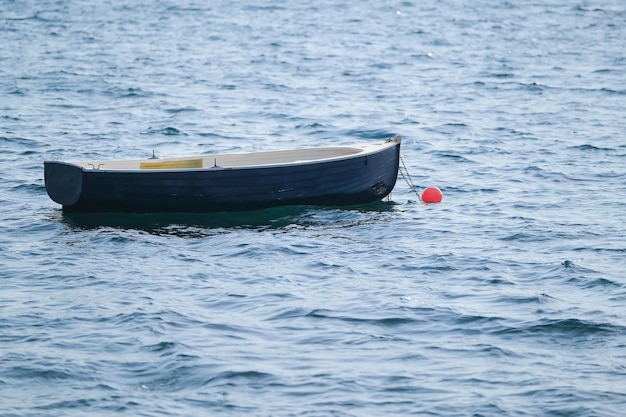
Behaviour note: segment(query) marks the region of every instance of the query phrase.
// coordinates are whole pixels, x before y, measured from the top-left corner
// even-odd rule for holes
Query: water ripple
[[[623,277],[625,188],[624,102],[624,9],[620,0],[592,6],[527,1],[507,2],[290,2],[152,2],[149,8],[132,1],[40,3],[3,2],[0,84],[0,203],[0,415],[22,417],[38,415],[288,415],[293,416],[444,415],[619,415],[623,408],[626,282]],[[402,157],[417,187],[413,191],[400,177],[389,201],[357,207],[286,207],[242,213],[76,215],[62,212],[46,195],[41,161],[138,158],[328,145],[334,146],[385,139],[402,135]],[[422,204],[418,194],[428,185],[440,186],[445,196],[441,204]]]

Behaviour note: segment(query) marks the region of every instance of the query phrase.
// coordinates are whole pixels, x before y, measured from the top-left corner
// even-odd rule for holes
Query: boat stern
[[[58,161],[44,161],[44,177],[46,190],[50,198],[57,203],[64,205],[73,205],[79,200],[82,191],[83,171],[79,166]]]

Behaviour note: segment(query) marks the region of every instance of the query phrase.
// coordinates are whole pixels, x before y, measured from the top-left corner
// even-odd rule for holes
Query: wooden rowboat
[[[386,197],[395,185],[398,173],[400,153],[400,136],[385,141],[349,146],[327,147],[247,153],[217,154],[180,158],[115,161],[88,161],[78,162],[44,161],[44,174],[47,193],[52,200],[60,204],[65,212],[206,212],[252,210],[284,205],[349,205],[369,203]]]

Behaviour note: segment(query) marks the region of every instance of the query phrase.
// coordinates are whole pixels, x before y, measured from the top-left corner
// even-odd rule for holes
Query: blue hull
[[[62,205],[65,212],[208,212],[253,210],[284,205],[348,205],[369,203],[383,198],[389,194],[395,185],[398,173],[400,145],[399,139],[393,146],[386,147],[379,152],[365,155],[348,157],[336,160],[262,167],[249,167],[225,169],[170,170],[148,171],[125,171],[85,169],[74,164],[55,161],[45,161],[44,166],[46,188],[50,197]]]

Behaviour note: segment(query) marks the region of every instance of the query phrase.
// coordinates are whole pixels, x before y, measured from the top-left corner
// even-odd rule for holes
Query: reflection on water
[[[359,215],[391,212],[395,211],[396,203],[380,201],[364,205],[341,207],[299,206],[289,206],[250,211],[207,213],[63,213],[61,221],[70,227],[85,230],[107,227],[141,230],[152,234],[165,235],[189,235],[191,230],[205,234],[214,234],[216,229],[248,228],[253,229],[278,229],[293,225],[308,225],[341,221],[345,223],[359,223],[363,220]]]

